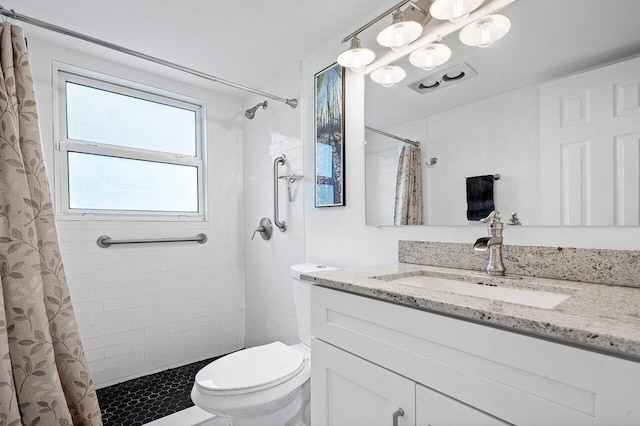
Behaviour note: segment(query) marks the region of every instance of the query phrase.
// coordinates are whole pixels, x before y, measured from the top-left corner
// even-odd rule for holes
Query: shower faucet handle
[[[256,233],[260,233],[261,237],[265,240],[270,240],[273,230],[271,222],[269,218],[263,217],[260,221],[259,226],[255,230],[250,240],[254,240]]]

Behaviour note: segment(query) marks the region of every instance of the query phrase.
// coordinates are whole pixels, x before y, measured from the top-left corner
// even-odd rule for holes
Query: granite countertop
[[[529,334],[629,358],[640,362],[640,288],[587,283],[525,276],[509,275],[505,277],[492,277],[470,270],[400,263],[391,265],[317,272],[302,275],[302,279],[314,282],[319,285],[427,311],[456,317],[513,331]],[[422,275],[449,278],[501,287],[520,288],[570,294],[570,297],[553,308],[547,309],[434,290],[392,282],[393,279]]]

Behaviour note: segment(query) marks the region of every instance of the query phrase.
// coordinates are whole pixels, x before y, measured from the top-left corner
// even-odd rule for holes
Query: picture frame
[[[314,82],[315,86],[314,92],[315,146],[315,207],[333,207],[346,205],[345,192],[345,129],[344,68],[335,63],[315,74]]]

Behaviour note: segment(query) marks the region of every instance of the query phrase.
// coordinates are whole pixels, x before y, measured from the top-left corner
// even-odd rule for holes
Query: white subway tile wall
[[[101,387],[143,375],[234,351],[244,346],[244,274],[242,214],[242,106],[239,100],[119,65],[115,62],[107,62],[30,37],[29,46],[38,99],[43,142],[50,181],[54,186],[53,159],[52,61],[59,61],[144,83],[204,100],[207,108],[208,170],[207,187],[209,200],[208,222],[57,220],[60,244],[79,329],[95,383]],[[114,246],[104,249],[96,246],[96,238],[105,234],[118,239],[196,236],[200,231],[208,235],[207,244],[183,243]]]
[[[244,192],[243,196],[245,253],[246,346],[251,347],[279,340],[286,344],[298,343],[292,283],[289,272],[290,265],[304,261],[304,227],[302,181],[291,184],[293,201],[289,202],[286,182],[279,179],[279,198],[280,219],[287,222],[287,232],[280,232],[275,226],[270,240],[265,241],[257,234],[254,240],[250,241],[251,235],[262,217],[267,216],[273,221],[273,160],[281,154],[286,154],[287,164],[279,168],[280,175],[294,173],[300,175],[304,174],[302,161],[301,120],[301,107],[294,109],[281,103],[269,101],[269,108],[257,110],[254,120],[245,120],[243,127],[243,146]],[[262,90],[291,98],[300,98],[300,66],[296,64]],[[244,107],[248,108],[265,99],[253,96],[244,102]],[[312,178],[312,172],[306,172],[305,180]]]

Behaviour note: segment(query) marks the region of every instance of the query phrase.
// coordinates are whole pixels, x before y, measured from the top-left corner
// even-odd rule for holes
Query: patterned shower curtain
[[[394,225],[423,225],[423,203],[422,186],[421,157],[420,148],[405,146],[402,149],[399,157],[394,214]]]
[[[13,426],[42,426],[101,425],[102,421],[95,391],[80,339],[67,285],[58,243],[49,188],[43,161],[34,88],[22,29],[5,21],[0,27],[0,292],[0,425]]]

